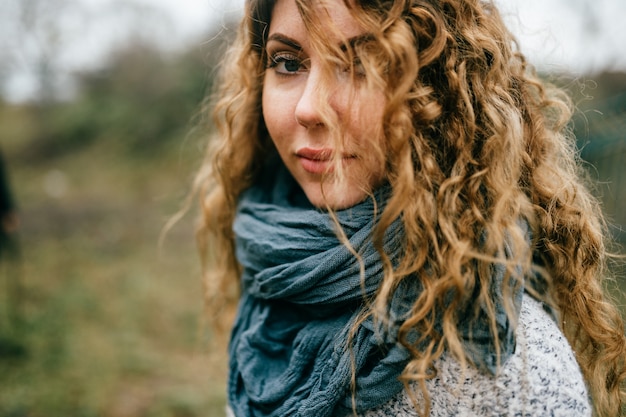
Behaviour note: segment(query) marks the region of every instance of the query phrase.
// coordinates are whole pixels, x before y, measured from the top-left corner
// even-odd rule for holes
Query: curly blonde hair
[[[385,229],[400,217],[405,229],[403,258],[394,267],[382,253],[386,274],[374,301],[367,304],[366,314],[384,321],[389,301],[402,280],[419,280],[424,289],[414,303],[411,316],[402,326],[399,339],[413,354],[401,378],[419,383],[426,399],[423,410],[427,415],[429,406],[424,380],[433,376],[433,363],[446,349],[465,364],[457,327],[459,308],[472,302],[486,306],[493,314],[494,304],[490,291],[493,263],[505,264],[510,278],[504,289],[505,307],[512,312],[511,293],[522,284],[559,311],[563,331],[573,348],[591,393],[596,416],[615,416],[624,414],[626,369],[624,327],[618,310],[604,294],[603,283],[607,256],[605,224],[600,206],[586,185],[574,141],[567,129],[573,109],[565,93],[540,79],[522,55],[491,0],[364,0],[345,3],[356,20],[372,35],[366,44],[354,46],[371,85],[385,89],[386,103],[382,124],[386,148],[377,152],[386,164],[392,192],[373,237],[380,249]],[[232,227],[238,195],[250,185],[256,173],[273,149],[262,119],[261,98],[266,61],[265,43],[274,0],[249,0],[236,40],[223,60],[221,84],[213,101],[214,122],[218,129],[196,183],[202,199],[202,224],[198,234],[206,258],[206,288],[211,316],[236,299],[240,270],[235,256]],[[314,1],[295,0],[311,35],[322,32]],[[417,329],[430,346],[425,350],[406,335]],[[443,319],[441,335],[434,329],[435,316]],[[530,226],[532,240],[520,223],[520,218]],[[494,319],[492,334],[499,345]],[[523,283],[532,275],[536,282]]]

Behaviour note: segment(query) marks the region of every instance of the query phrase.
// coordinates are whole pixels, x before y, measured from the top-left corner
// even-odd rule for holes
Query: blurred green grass
[[[0,416],[104,416],[119,417],[142,416],[223,416],[226,366],[224,352],[210,349],[211,336],[203,322],[202,287],[193,233],[193,212],[167,233],[161,248],[157,242],[165,223],[179,208],[189,189],[194,168],[200,158],[197,142],[184,137],[169,142],[165,148],[148,156],[125,152],[118,141],[103,138],[55,158],[19,159],[32,151],[25,132],[16,129],[2,145],[19,211],[21,225],[18,236],[22,261],[0,264],[4,271],[0,275],[4,289],[18,277],[20,290],[10,301],[8,291],[0,292],[0,336],[6,348],[0,356]],[[30,126],[15,113],[1,131],[6,134],[13,125]],[[12,302],[18,310],[17,321],[10,319],[9,309]]]

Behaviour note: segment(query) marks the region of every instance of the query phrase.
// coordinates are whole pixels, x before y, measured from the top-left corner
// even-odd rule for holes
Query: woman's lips
[[[296,152],[296,156],[299,160],[304,170],[312,174],[318,174],[331,173],[334,169],[333,150],[324,148],[325,149],[302,148]],[[342,156],[342,162],[355,157],[351,155]]]

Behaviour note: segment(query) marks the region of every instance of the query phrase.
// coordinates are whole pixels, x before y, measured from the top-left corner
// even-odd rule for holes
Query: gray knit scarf
[[[229,405],[237,417],[277,417],[300,416],[321,417],[346,414],[355,409],[358,413],[382,405],[404,388],[398,377],[410,359],[408,351],[397,342],[398,329],[420,289],[419,283],[413,282],[413,287],[397,291],[389,310],[390,324],[382,328],[369,320],[360,325],[348,347],[348,335],[366,298],[374,295],[383,277],[382,262],[371,241],[371,233],[375,225],[374,204],[381,210],[390,191],[385,187],[375,192],[375,199],[369,198],[354,207],[336,213],[341,226],[362,259],[366,279],[361,278],[359,261],[337,238],[334,224],[328,214],[310,205],[302,191],[281,163],[241,196],[234,226],[237,259],[243,267],[241,299],[229,349],[230,365],[228,392]],[[461,324],[461,335],[465,338],[469,357],[478,366],[495,373],[497,356],[486,319]],[[500,361],[505,360],[514,350],[514,334],[501,303],[496,303],[496,319],[500,341]],[[402,228],[399,219],[387,231],[383,247],[393,263],[402,254]],[[494,297],[500,294],[501,279],[494,279]],[[515,301],[521,302],[521,292]],[[504,272],[496,269],[496,276]]]

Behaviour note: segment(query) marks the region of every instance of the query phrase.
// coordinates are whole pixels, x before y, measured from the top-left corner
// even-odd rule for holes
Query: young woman
[[[600,207],[582,183],[573,140],[566,129],[571,112],[567,98],[534,75],[491,2],[480,0],[249,0],[237,39],[225,60],[214,112],[218,133],[198,181],[204,215],[200,238],[207,257],[207,289],[215,315],[235,293],[239,301],[230,342],[229,413],[239,416],[585,415],[616,416],[623,412],[626,371],[624,328],[619,313],[603,294],[603,266],[607,255]]]

